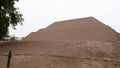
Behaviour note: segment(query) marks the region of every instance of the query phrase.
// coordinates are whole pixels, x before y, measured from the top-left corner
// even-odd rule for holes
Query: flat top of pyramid
[[[46,28],[47,29],[51,30],[54,29],[54,30],[59,29],[71,28],[84,27],[97,26],[104,26],[104,24],[96,19],[97,18],[91,17],[85,17],[85,18],[71,19],[72,20],[59,21],[54,23]]]

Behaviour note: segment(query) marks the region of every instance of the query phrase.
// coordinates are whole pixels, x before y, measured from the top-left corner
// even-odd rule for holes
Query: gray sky
[[[56,21],[60,21],[65,20],[79,18],[92,16],[96,18],[105,24],[110,26],[116,30],[118,32],[120,32],[120,8],[120,0],[20,0],[19,3],[16,4],[16,6],[18,6],[25,19],[23,23],[23,26],[18,25],[17,28],[17,30],[10,29],[10,35],[14,36],[21,37],[25,36],[32,32],[36,31],[42,28],[44,28]]]

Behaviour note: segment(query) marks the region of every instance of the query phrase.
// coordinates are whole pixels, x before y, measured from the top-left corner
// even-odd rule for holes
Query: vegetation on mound
[[[10,68],[11,59],[12,57],[12,51],[9,51],[8,55],[7,66],[5,67]]]

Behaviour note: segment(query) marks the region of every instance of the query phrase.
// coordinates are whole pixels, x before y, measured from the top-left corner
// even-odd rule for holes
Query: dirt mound
[[[36,68],[34,67],[41,68],[39,67],[46,68],[110,68],[119,67],[120,59],[120,42],[112,42],[94,41],[27,41],[23,42],[14,42],[2,43],[0,46],[0,61],[3,61],[1,62],[0,63],[0,67],[5,68],[6,60],[7,59],[6,55],[9,50],[12,50],[13,52],[13,56],[11,66],[11,68]]]

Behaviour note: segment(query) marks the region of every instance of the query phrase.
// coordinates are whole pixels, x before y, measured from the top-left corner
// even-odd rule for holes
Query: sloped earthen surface
[[[112,42],[94,41],[35,41],[28,41],[23,42],[10,42],[1,44],[0,49],[0,67],[5,68],[7,59],[7,56],[6,56],[9,50],[12,50],[13,54],[11,66],[11,68],[117,68],[115,67],[119,68],[120,66],[120,42]]]

